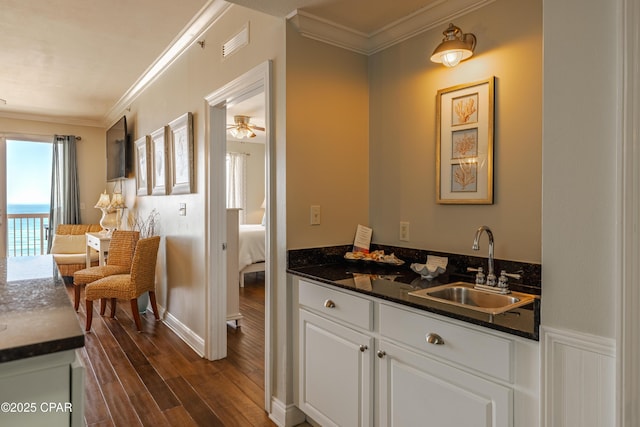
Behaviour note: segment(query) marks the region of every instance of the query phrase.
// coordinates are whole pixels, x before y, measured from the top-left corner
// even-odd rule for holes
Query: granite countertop
[[[446,274],[432,280],[423,279],[406,266],[397,267],[373,265],[366,263],[345,261],[319,265],[302,265],[288,268],[289,273],[341,288],[419,309],[530,339],[539,341],[540,307],[540,300],[536,299],[531,304],[494,316],[468,309],[409,295],[411,291],[458,281],[470,281],[469,277]]]
[[[0,362],[4,362],[78,348],[84,346],[84,335],[52,255],[43,256],[0,258]]]

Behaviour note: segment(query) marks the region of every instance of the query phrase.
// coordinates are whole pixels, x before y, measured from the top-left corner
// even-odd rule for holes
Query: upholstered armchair
[[[155,270],[160,239],[159,235],[138,240],[135,249],[129,274],[117,274],[108,276],[88,284],[85,289],[86,311],[86,331],[90,333],[93,313],[93,300],[101,299],[100,310],[102,316],[105,312],[107,299],[111,301],[111,319],[115,316],[117,299],[129,300],[134,320],[138,331],[142,329],[137,299],[141,294],[148,292],[155,319],[160,320],[156,302],[155,289]]]
[[[106,264],[101,266],[94,266],[76,271],[73,275],[74,293],[74,306],[76,311],[78,310],[82,287],[95,281],[114,274],[125,274],[130,272],[135,247],[139,237],[139,231],[114,230],[109,246],[109,250]]]

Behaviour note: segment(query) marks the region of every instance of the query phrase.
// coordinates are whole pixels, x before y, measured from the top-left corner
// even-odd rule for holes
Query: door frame
[[[0,258],[5,258],[7,255],[7,193],[6,159],[6,137],[0,134],[0,211]]]
[[[272,291],[271,244],[275,220],[271,213],[273,204],[271,200],[275,183],[273,163],[275,158],[273,137],[273,123],[271,111],[272,99],[271,79],[272,61],[266,61],[206,96],[205,162],[206,180],[205,200],[206,294],[205,357],[211,361],[226,357],[227,346],[226,325],[227,276],[226,267],[226,194],[225,190],[226,122],[226,108],[261,91],[264,95],[265,113],[265,189],[266,211],[265,274],[265,356],[264,362],[265,380],[265,409],[270,412],[271,383],[272,326],[271,317],[271,299]]]

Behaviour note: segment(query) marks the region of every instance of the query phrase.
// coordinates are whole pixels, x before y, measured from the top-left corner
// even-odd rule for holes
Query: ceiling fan
[[[239,139],[250,138],[254,138],[256,135],[255,131],[265,131],[265,128],[254,125],[250,123],[250,117],[243,115],[235,115],[234,118],[235,123],[227,126],[227,130],[230,132],[233,137]]]

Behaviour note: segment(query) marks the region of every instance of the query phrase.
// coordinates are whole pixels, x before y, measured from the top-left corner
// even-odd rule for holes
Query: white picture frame
[[[151,194],[150,169],[151,163],[149,158],[150,136],[146,135],[140,138],[135,141],[136,176],[136,194],[139,196],[145,196]]]
[[[191,112],[188,112],[169,123],[168,128],[169,151],[171,164],[169,184],[170,186],[170,194],[186,194],[194,192],[194,169],[193,165],[194,161],[193,140],[193,116]]]
[[[167,195],[167,177],[170,172],[168,170],[170,166],[167,160],[167,147],[166,142],[167,138],[168,126],[164,126],[150,134],[151,168],[151,195]]]

